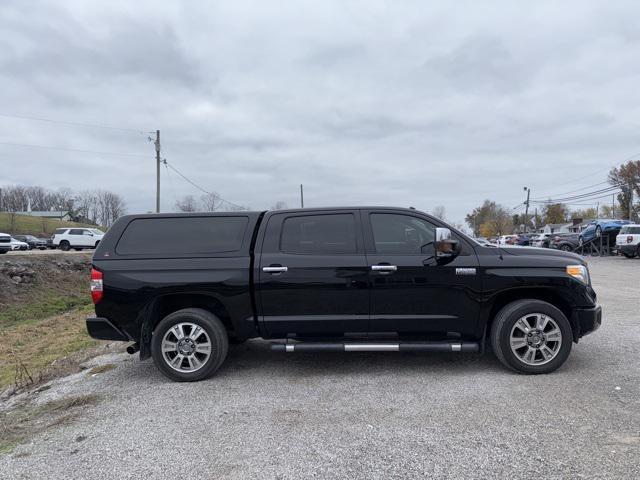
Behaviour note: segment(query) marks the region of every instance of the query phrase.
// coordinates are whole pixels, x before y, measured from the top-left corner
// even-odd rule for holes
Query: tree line
[[[540,212],[530,211],[526,218],[524,213],[514,214],[508,209],[492,200],[487,199],[478,207],[465,216],[465,220],[476,236],[490,237],[509,234],[519,230],[523,225],[529,232],[546,224],[558,224],[569,223],[574,219],[617,218],[637,220],[640,209],[640,161],[630,161],[609,171],[608,181],[611,185],[619,187],[621,191],[616,195],[617,203],[612,205],[604,204],[597,209],[592,207],[583,209],[572,210],[565,203],[552,203],[546,204],[541,208]],[[631,204],[632,194],[635,201]]]
[[[109,190],[98,189],[75,192],[67,188],[52,190],[39,186],[8,185],[0,188],[0,212],[25,212],[30,207],[32,211],[61,211],[68,212],[72,220],[80,222],[93,224],[108,227],[118,218],[126,213],[126,204],[122,196]]]

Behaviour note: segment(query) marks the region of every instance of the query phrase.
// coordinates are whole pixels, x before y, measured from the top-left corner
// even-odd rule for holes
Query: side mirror
[[[436,228],[435,241],[435,255],[437,260],[453,259],[460,253],[461,247],[458,241],[453,238],[451,231],[447,228],[441,228]]]

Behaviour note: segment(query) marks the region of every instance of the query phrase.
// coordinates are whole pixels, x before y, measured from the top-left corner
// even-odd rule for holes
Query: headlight
[[[577,279],[588,286],[590,280],[589,276],[589,272],[587,267],[583,265],[570,265],[566,267],[566,273],[571,276]]]

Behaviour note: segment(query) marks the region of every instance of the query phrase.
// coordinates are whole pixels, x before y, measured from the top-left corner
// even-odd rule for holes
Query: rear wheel
[[[63,251],[69,251],[71,247],[69,242],[65,240],[64,240],[60,242],[59,248]]]
[[[520,373],[529,374],[540,374],[553,372],[565,362],[571,351],[573,338],[571,326],[565,315],[553,305],[543,301],[532,299],[526,299],[513,302],[502,308],[494,320],[491,329],[491,342],[492,348],[498,359],[506,366]]]
[[[152,340],[152,354],[156,367],[167,377],[176,381],[197,381],[210,377],[221,365],[226,357],[228,350],[228,336],[225,328],[221,321],[213,314],[205,310],[194,308],[190,308],[177,311],[167,316],[158,324],[153,333]]]

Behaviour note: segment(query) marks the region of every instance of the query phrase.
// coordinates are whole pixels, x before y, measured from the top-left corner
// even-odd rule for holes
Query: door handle
[[[262,268],[263,272],[274,274],[276,274],[288,271],[288,267],[284,266],[267,266]]]
[[[397,271],[397,266],[393,265],[372,265],[371,268],[372,271],[387,272],[392,272]]]

